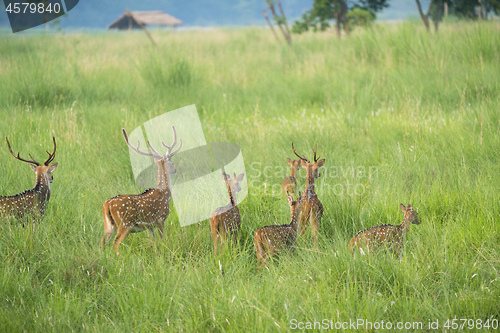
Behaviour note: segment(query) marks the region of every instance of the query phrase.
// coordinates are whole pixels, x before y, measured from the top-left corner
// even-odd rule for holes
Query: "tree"
[[[450,9],[450,13],[453,15],[464,18],[473,19],[477,18],[480,19],[482,18],[484,12],[484,18],[487,18],[489,12],[493,12],[498,15],[500,12],[500,0],[449,0]]]
[[[428,9],[426,13],[423,12],[421,4],[419,0],[416,0],[419,12],[422,19],[427,30],[430,31],[429,17],[431,17],[433,21],[436,34],[438,31],[438,27],[442,17],[443,7],[444,5],[443,0],[431,0]]]
[[[287,20],[282,7],[280,0],[274,1],[276,0],[266,0],[267,6],[269,7],[263,10],[263,14],[275,37],[279,40],[279,39],[270,21],[266,11],[268,8],[271,12],[275,21],[289,45],[291,45],[291,39],[290,32],[288,27]],[[278,15],[275,6],[276,3],[278,7],[281,15]]]
[[[340,38],[342,27],[348,35],[350,31],[350,22],[347,14],[357,8],[367,10],[375,17],[376,12],[388,6],[388,0],[313,0],[313,8],[304,13],[301,20],[296,22],[291,32],[300,33],[308,30],[311,28],[314,30],[324,30],[330,26],[330,21],[334,19],[337,33]]]
[[[375,19],[375,17],[370,11],[357,7],[352,10],[348,12],[346,16],[349,22],[349,26],[352,27],[366,27],[370,26]]]
[[[500,13],[500,0],[431,0],[427,12],[424,14],[420,0],[416,0],[418,9],[427,31],[430,31],[430,27],[429,18],[432,18],[434,25],[436,34],[437,33],[439,24],[442,18],[444,3],[446,3],[450,9],[450,14],[463,18],[476,19],[474,18],[482,19],[484,11],[484,17],[487,18],[489,12],[492,11],[496,14]]]

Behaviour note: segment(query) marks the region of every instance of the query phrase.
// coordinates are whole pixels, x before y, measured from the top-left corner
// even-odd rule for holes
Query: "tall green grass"
[[[8,136],[15,150],[41,159],[55,135],[58,145],[51,200],[44,220],[33,229],[3,222],[0,226],[0,331],[255,331],[290,330],[293,318],[298,322],[366,320],[373,322],[421,322],[426,330],[430,321],[439,320],[441,331],[447,318],[500,319],[499,233],[500,137],[499,97],[500,93],[500,26],[496,23],[458,23],[443,24],[437,36],[412,23],[376,26],[341,40],[329,33],[296,35],[292,48],[275,42],[269,31],[258,29],[221,29],[209,31],[152,32],[159,47],[154,49],[142,33],[113,33],[0,37],[0,137]],[[103,224],[101,207],[105,200],[119,193],[140,193],[134,182],[120,128],[132,129],[159,114],[196,103],[207,141],[230,141],[242,147],[250,195],[240,204],[242,223],[240,245],[214,257],[208,222],[180,228],[175,210],[167,217],[166,240],[154,242],[146,233],[131,234],[122,245],[119,258],[110,247],[100,252]],[[319,249],[314,251],[309,233],[300,239],[296,253],[283,256],[258,275],[252,235],[259,226],[289,223],[289,209],[279,186],[289,171],[285,159],[292,156],[291,141],[299,152],[311,156],[314,145],[326,163],[317,182],[317,192],[326,210],[321,223]],[[369,258],[349,254],[346,243],[357,231],[380,224],[401,222],[400,202],[417,207],[423,224],[411,227],[401,259],[385,253]],[[0,194],[14,194],[33,186],[34,174],[27,166],[11,157],[6,145],[0,151]],[[306,176],[301,172],[299,182],[303,186]]]

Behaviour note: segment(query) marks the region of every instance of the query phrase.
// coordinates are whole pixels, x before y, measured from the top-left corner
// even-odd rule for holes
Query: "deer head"
[[[292,147],[293,151],[297,157],[299,157],[301,165],[308,173],[309,174],[310,173],[313,178],[319,178],[320,176],[318,169],[324,165],[325,161],[325,159],[323,159],[319,160],[319,155],[318,157],[316,156],[317,152],[317,145],[313,151],[314,155],[314,162],[310,162],[308,159],[303,156],[300,156],[296,151],[292,142]]]
[[[10,151],[13,156],[17,159],[24,162],[29,163],[30,167],[36,174],[37,178],[37,182],[39,181],[44,182],[48,184],[53,182],[53,177],[52,173],[57,167],[58,163],[53,163],[52,165],[48,165],[55,159],[56,145],[55,137],[53,137],[53,151],[54,152],[50,153],[46,151],[49,156],[42,165],[37,161],[30,155],[31,160],[24,159],[20,157],[20,152],[17,153],[17,156],[13,151],[9,141],[7,137],[6,138],[7,143]]]
[[[297,160],[291,160],[290,158],[286,158],[287,162],[295,171],[295,172],[301,169],[301,159]]]
[[[244,176],[244,174],[243,173],[237,176],[235,172],[234,174],[234,178],[224,172],[222,174],[222,178],[224,182],[228,185],[232,192],[233,193],[239,192],[241,191],[241,187],[239,184],[242,180]]]
[[[182,147],[182,139],[180,139],[180,145],[176,150],[172,152],[172,148],[173,149],[177,143],[177,137],[176,133],[175,126],[172,126],[173,133],[174,137],[173,142],[170,146],[166,145],[162,140],[162,145],[167,148],[166,153],[162,155],[155,150],[151,145],[149,141],[147,141],[147,145],[151,151],[147,152],[139,150],[140,142],[139,140],[136,147],[135,147],[130,143],[125,129],[123,127],[122,131],[126,142],[130,149],[141,155],[153,157],[154,163],[160,168],[164,167],[167,174],[170,175],[175,174],[176,170],[172,161],[171,160],[172,157],[179,152]]]
[[[421,221],[418,216],[417,211],[415,211],[411,205],[412,204],[408,204],[406,208],[403,204],[400,204],[401,209],[404,215],[404,220],[409,222],[410,223],[415,224],[417,225],[421,223]]]
[[[302,195],[300,191],[297,198],[297,200],[293,200],[293,199],[292,195],[288,192],[287,191],[288,202],[292,215],[292,223],[295,212],[298,215],[300,211],[300,209],[302,202]]]

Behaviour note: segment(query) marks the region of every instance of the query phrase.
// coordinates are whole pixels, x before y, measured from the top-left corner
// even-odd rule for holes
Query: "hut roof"
[[[134,11],[130,12],[127,12],[108,26],[108,29],[118,29],[141,28],[137,23],[133,22],[135,20],[136,21],[144,25],[176,26],[182,25],[182,21],[172,16],[161,11]],[[132,15],[134,20],[132,21],[128,13]]]

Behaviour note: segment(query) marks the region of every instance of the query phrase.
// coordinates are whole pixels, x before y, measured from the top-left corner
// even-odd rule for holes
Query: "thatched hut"
[[[113,22],[108,26],[108,29],[117,29],[121,30],[132,29],[140,29],[142,24],[144,26],[149,26],[153,25],[158,26],[167,26],[174,27],[182,25],[182,21],[172,16],[161,11],[133,11],[131,12],[127,10],[122,16]]]

